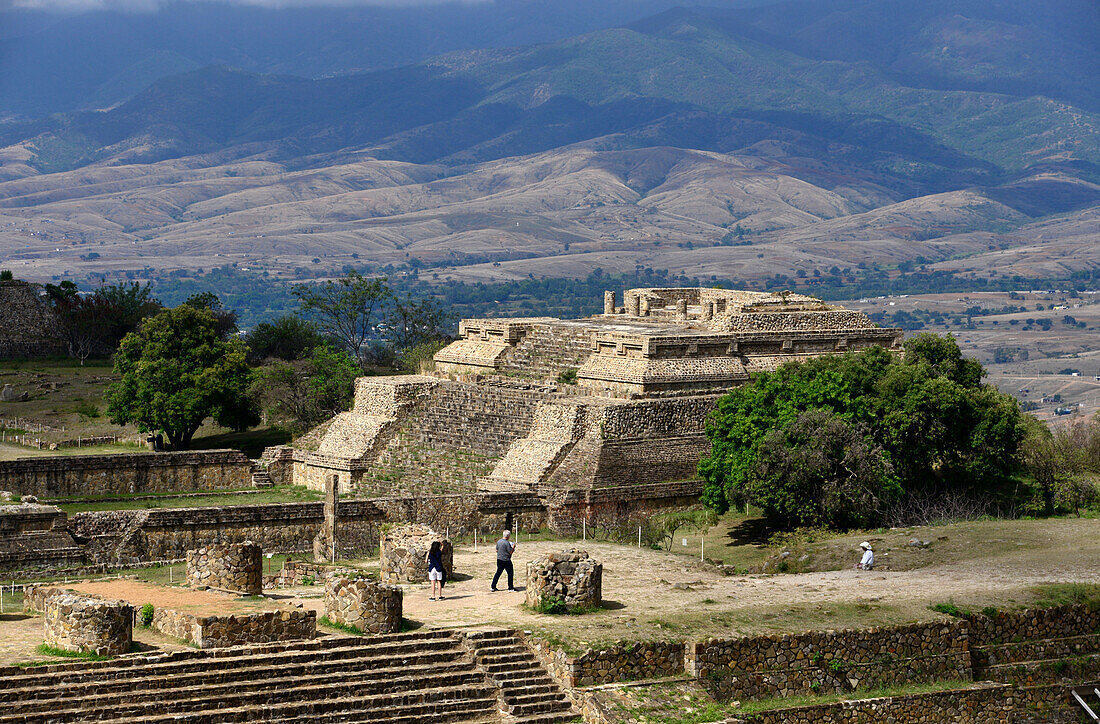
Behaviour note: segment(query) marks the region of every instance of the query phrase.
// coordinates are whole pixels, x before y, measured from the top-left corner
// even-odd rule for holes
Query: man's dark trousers
[[[492,582],[491,588],[496,589],[498,581],[502,573],[506,571],[508,580],[508,587],[510,590],[514,588],[513,582],[514,572],[513,562],[497,559],[497,570]]]

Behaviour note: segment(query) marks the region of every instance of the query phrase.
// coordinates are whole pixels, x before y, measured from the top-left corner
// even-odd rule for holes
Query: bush
[[[559,615],[568,613],[568,608],[565,602],[561,597],[550,595],[543,595],[539,600],[535,608],[535,612],[552,615]]]
[[[155,610],[153,604],[147,603],[141,607],[139,615],[140,621],[142,626],[147,627],[151,626],[152,622],[153,622]]]

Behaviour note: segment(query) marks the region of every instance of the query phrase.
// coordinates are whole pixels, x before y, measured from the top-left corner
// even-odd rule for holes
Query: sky
[[[0,11],[9,10],[40,10],[52,12],[80,12],[98,10],[137,12],[153,12],[165,4],[166,0],[0,0]],[[492,2],[492,0],[216,0],[227,3],[271,8],[317,6],[382,6],[387,7],[420,6],[453,2],[473,3],[478,2]],[[195,0],[173,0],[179,2],[186,2]]]

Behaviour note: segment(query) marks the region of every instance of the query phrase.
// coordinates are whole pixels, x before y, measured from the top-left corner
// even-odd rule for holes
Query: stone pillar
[[[702,304],[702,319],[705,321],[710,321],[714,317],[715,311],[715,301],[707,301]]]
[[[688,316],[687,309],[688,305],[686,299],[678,299],[676,302],[676,309],[677,319],[680,321],[687,321]]]
[[[193,587],[206,587],[249,595],[258,595],[262,593],[262,552],[260,546],[247,541],[242,543],[230,544],[216,544],[186,552],[187,584]]]
[[[602,564],[592,559],[585,550],[571,549],[527,562],[526,604],[536,608],[544,597],[554,597],[562,600],[567,609],[600,607],[602,599]]]
[[[337,509],[339,494],[339,478],[337,474],[325,477],[325,496],[323,506],[323,521],[321,529],[314,540],[314,562],[335,562],[337,555]]]
[[[74,652],[94,654],[100,656],[114,656],[129,653],[132,647],[132,630],[134,610],[130,604],[120,601],[98,599],[71,593],[64,593],[50,597],[45,603],[45,644],[51,647]]]
[[[327,580],[325,596],[325,615],[331,622],[354,627],[365,633],[382,634],[400,632],[403,609],[401,588],[379,584],[368,580],[334,577]]]
[[[382,583],[390,584],[407,583],[419,583],[427,580],[428,568],[425,558],[433,541],[440,541],[442,550],[442,561],[446,577],[449,581],[453,575],[453,554],[451,542],[426,526],[410,524],[393,528],[382,535],[380,542],[380,575]]]
[[[631,316],[640,316],[640,298],[637,294],[631,295],[628,294],[625,298],[626,310],[627,314]]]
[[[639,316],[648,316],[649,314],[650,303],[648,298],[643,297],[639,299]]]
[[[617,304],[617,296],[615,291],[607,290],[604,293],[604,315],[612,315],[616,314]]]

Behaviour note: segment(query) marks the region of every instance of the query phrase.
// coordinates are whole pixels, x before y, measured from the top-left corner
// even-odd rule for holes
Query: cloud
[[[172,2],[211,1],[209,0],[0,0],[0,11],[14,9],[69,13],[74,12],[103,11],[139,12],[153,12]],[[478,4],[495,0],[215,0],[229,4],[233,4],[276,9],[296,7],[344,7],[355,6],[400,7],[427,6],[445,4]]]

